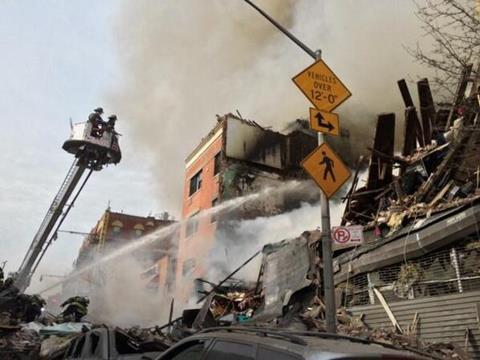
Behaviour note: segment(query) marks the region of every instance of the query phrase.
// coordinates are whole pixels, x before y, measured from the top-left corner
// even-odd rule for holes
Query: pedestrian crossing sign
[[[348,168],[341,159],[330,147],[327,143],[323,143],[318,147],[303,160],[301,164],[307,173],[312,177],[315,182],[322,190],[328,199],[329,198],[334,195],[344,184],[350,177],[350,172]]]

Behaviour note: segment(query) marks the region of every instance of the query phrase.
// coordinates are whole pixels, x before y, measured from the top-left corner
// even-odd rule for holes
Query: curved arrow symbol
[[[324,118],[320,112],[318,112],[315,116],[318,122],[318,126],[321,127],[327,128],[330,133],[335,127],[328,121],[329,122],[324,122],[325,119]]]

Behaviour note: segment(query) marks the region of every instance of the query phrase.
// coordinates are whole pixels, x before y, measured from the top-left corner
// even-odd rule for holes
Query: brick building
[[[207,210],[226,200],[257,192],[265,187],[278,185],[290,179],[305,177],[300,165],[301,160],[318,145],[317,134],[312,132],[305,121],[297,120],[290,125],[286,134],[266,129],[254,122],[245,120],[231,114],[217,118],[217,124],[186,159],[183,196],[182,219],[187,221],[181,228],[178,248],[176,278],[176,302],[186,302],[190,299],[195,279],[203,277],[207,274],[209,264],[208,259],[220,238],[238,239],[236,236],[224,236],[226,232],[235,231],[228,224],[233,216],[238,220],[278,214],[299,206],[300,201],[311,200],[304,198],[299,199],[271,198],[248,207],[241,207],[236,214],[229,213],[227,217],[221,215],[200,215],[201,211]]]
[[[144,217],[115,212],[107,209],[90,232],[83,242],[74,265],[74,272],[80,270],[105,255],[111,250],[121,247],[155,231],[175,223],[175,221],[169,219],[167,213],[162,219],[151,216]],[[148,286],[153,289],[166,289],[174,284],[175,253],[178,231],[175,234],[161,241],[153,242],[134,251],[131,255],[142,264],[145,270],[140,276],[149,279]],[[98,286],[102,284],[101,268],[95,267],[90,271],[84,273],[78,281],[69,282],[64,285],[63,293],[88,295],[92,286]]]

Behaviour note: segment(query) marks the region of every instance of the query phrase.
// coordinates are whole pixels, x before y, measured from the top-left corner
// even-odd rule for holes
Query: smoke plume
[[[239,109],[243,116],[264,125],[281,129],[286,122],[307,116],[309,104],[290,79],[313,61],[312,59],[277,30],[243,1],[210,0],[206,1],[168,0],[157,2],[139,0],[125,3],[115,31],[124,77],[119,88],[110,97],[113,106],[132,130],[129,135],[142,151],[149,151],[156,159],[154,171],[157,176],[158,194],[163,206],[178,212],[181,202],[184,159],[200,140],[215,124],[215,114],[222,114]],[[421,72],[404,50],[403,45],[409,45],[420,37],[421,30],[414,14],[415,4],[401,0],[390,1],[376,0],[323,1],[311,0],[293,1],[257,0],[257,4],[288,28],[314,50],[321,49],[325,60],[350,89],[353,95],[339,110],[341,117],[341,126],[350,130],[355,152],[363,151],[371,142],[375,118],[378,112],[396,111],[399,119],[403,119],[401,100],[395,83],[399,78],[414,77]]]

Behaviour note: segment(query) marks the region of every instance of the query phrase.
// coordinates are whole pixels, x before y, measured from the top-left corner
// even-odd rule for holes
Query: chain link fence
[[[342,305],[346,307],[379,303],[373,291],[374,287],[381,291],[387,301],[392,302],[431,296],[436,296],[469,291],[480,289],[480,239],[472,236],[450,246],[414,259],[406,259],[402,262],[373,272],[357,275],[338,285],[337,289],[342,289]]]

